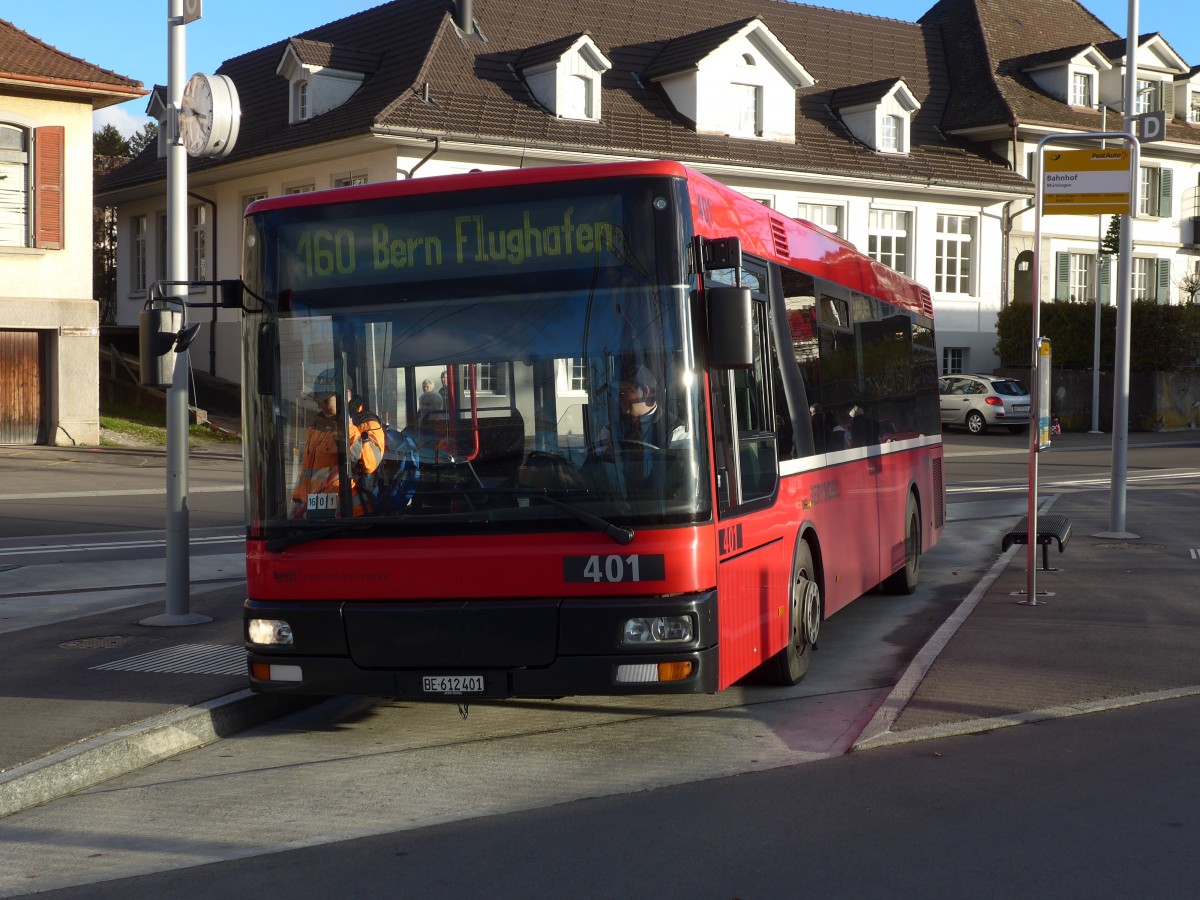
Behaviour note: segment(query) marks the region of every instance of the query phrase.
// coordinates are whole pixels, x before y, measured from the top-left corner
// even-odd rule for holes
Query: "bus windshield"
[[[618,537],[638,526],[697,521],[710,515],[707,452],[698,371],[690,343],[693,289],[685,267],[686,226],[679,214],[682,190],[673,180],[657,179],[571,184],[568,197],[559,187],[383,198],[342,204],[304,205],[252,215],[246,231],[246,284],[264,302],[261,312],[246,316],[248,430],[249,516],[253,536],[287,540],[336,534],[472,533],[596,528]]]

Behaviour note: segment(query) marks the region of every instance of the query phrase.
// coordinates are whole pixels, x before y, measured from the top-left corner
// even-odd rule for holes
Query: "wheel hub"
[[[819,592],[815,582],[805,579],[797,584],[798,602],[800,617],[800,630],[805,644],[815,645],[819,633],[821,621]]]

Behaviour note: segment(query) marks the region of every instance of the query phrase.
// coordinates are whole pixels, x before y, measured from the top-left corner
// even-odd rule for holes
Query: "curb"
[[[45,757],[0,773],[0,818],[65,796],[163,760],[313,704],[313,699],[257,694],[248,689],[145,720],[122,729],[94,737]]]
[[[897,734],[890,731],[891,727],[914,695],[942,651],[1021,549],[1021,545],[1014,545],[1002,553],[958,607],[943,623],[914,657],[896,684],[851,746],[850,752],[926,738],[901,736],[952,727],[961,723],[915,730]],[[1058,499],[1056,495],[1048,498],[1038,511],[1039,515],[1047,513]],[[943,736],[930,733],[928,738]]]
[[[1200,695],[1200,684],[1185,687],[1098,700],[990,718],[967,720],[894,733],[887,730],[870,738],[862,739],[852,747],[852,751],[867,750],[947,737],[983,733],[1007,727],[1120,709],[1151,703]]]

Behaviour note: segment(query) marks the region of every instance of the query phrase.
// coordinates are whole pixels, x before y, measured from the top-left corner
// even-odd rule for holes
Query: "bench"
[[[1054,571],[1048,564],[1048,551],[1050,543],[1057,541],[1059,552],[1063,553],[1072,533],[1072,525],[1069,517],[1062,515],[1039,515],[1036,520],[1037,524],[1036,543],[1042,546],[1043,571]],[[1006,550],[1013,545],[1027,545],[1029,541],[1028,516],[1023,516],[1007,531],[1002,540],[1002,550]]]

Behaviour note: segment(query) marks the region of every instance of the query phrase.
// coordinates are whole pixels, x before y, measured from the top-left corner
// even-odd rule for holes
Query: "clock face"
[[[188,154],[194,157],[212,156],[221,157],[227,156],[236,140],[240,121],[240,111],[235,85],[227,76],[197,73],[188,81],[183,92],[180,121],[180,138]]]

